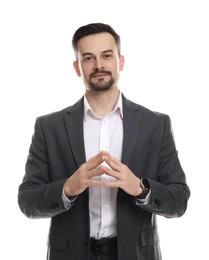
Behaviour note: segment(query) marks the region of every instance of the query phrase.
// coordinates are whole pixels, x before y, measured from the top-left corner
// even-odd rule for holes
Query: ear
[[[120,58],[119,63],[119,67],[120,71],[122,71],[124,67],[125,59],[123,55],[120,55],[120,56],[119,60]]]
[[[81,75],[78,63],[78,61],[74,61],[73,64],[73,66],[78,76],[80,77]]]

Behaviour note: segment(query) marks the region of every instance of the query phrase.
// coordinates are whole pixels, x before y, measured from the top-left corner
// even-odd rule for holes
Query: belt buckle
[[[92,248],[93,252],[97,255],[103,255],[116,254],[117,252],[117,247],[116,240],[114,239],[105,239],[97,240],[93,239]]]
[[[108,244],[104,241],[97,241],[95,244],[95,252],[98,256],[99,255],[103,254],[101,249],[102,245],[106,245]]]

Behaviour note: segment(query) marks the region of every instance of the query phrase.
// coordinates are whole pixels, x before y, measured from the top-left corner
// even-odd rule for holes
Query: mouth
[[[95,72],[90,75],[90,77],[95,78],[101,78],[102,77],[111,76],[111,72],[105,71],[97,71]]]
[[[97,73],[95,74],[94,74],[90,77],[94,78],[97,78],[109,76],[109,74],[105,73]]]

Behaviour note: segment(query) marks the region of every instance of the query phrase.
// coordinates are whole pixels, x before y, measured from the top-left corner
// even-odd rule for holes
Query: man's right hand
[[[91,186],[100,186],[102,185],[102,181],[93,178],[91,177],[100,176],[104,173],[104,168],[99,166],[104,162],[105,156],[105,151],[101,151],[96,155],[80,166],[74,174],[67,179],[64,185],[64,192],[67,197],[73,197],[78,195],[84,191],[87,188]]]

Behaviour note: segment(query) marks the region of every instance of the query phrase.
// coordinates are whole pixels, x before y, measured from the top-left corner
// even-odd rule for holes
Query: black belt
[[[95,253],[97,255],[104,255],[113,254],[117,254],[117,238],[115,237],[113,238],[105,238],[98,240],[91,238],[90,239],[90,243],[91,251]]]

